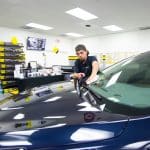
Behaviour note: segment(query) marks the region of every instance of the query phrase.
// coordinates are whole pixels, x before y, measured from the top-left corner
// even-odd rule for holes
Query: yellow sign
[[[68,56],[68,60],[75,60],[79,59],[78,56]]]
[[[16,38],[15,36],[11,38],[11,43],[15,45],[19,44],[18,43],[18,41],[17,36]]]
[[[52,48],[52,52],[56,53],[56,55],[59,51],[59,48],[55,46],[55,47]]]

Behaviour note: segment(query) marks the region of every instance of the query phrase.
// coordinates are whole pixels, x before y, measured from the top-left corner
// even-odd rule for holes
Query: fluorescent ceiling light
[[[54,28],[50,27],[47,26],[34,23],[29,23],[27,24],[26,25],[26,26],[40,29],[45,30],[49,30]]]
[[[76,17],[83,20],[90,20],[98,18],[98,17],[80,8],[75,8],[73,9],[72,9],[68,11],[66,11],[66,13]]]
[[[110,25],[108,26],[107,26],[102,27],[107,30],[114,31],[119,31],[123,30],[123,29],[115,25]]]
[[[66,35],[74,37],[80,37],[85,36],[77,33],[66,33]]]

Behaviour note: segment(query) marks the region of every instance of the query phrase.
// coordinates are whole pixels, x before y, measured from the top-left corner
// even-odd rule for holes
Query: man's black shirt
[[[88,56],[86,61],[82,61],[78,59],[79,60],[76,60],[74,68],[74,72],[79,73],[84,73],[86,77],[89,77],[91,75],[92,69],[92,65],[93,61],[97,61],[96,57],[94,56]]]

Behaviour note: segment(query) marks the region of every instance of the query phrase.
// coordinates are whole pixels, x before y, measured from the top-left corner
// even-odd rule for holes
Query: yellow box
[[[7,73],[6,72],[6,70],[1,70],[0,72],[3,74]]]
[[[11,88],[9,89],[9,93],[10,93],[14,95],[20,94],[19,93],[19,92],[18,88]]]
[[[0,45],[4,45],[4,41],[0,41]]]
[[[6,65],[5,64],[1,64],[1,68],[6,68]]]
[[[4,93],[8,93],[9,89],[4,89]]]
[[[2,81],[2,85],[6,85],[7,83],[7,81]]]
[[[1,64],[3,61],[4,63],[4,59],[0,59]]]
[[[4,76],[0,76],[0,80],[3,80],[5,77]]]
[[[4,53],[0,53],[0,56],[4,56]]]
[[[4,51],[4,47],[0,47],[0,51]]]

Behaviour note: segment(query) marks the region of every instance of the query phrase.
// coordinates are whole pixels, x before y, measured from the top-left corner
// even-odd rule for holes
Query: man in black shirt
[[[86,83],[86,84],[90,84],[92,81],[96,76],[98,71],[99,71],[99,67],[98,62],[96,58],[97,57],[92,56],[88,56],[89,53],[85,46],[81,44],[80,44],[78,45],[77,45],[75,49],[76,51],[76,53],[79,58],[80,59],[76,60],[74,68],[74,72],[76,72],[71,76],[75,79],[79,79],[84,78]]]

